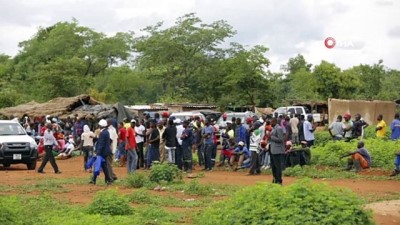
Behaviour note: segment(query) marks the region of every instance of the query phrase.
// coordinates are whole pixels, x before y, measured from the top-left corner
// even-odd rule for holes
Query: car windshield
[[[16,123],[0,123],[0,136],[11,135],[25,135],[26,133],[22,126]]]

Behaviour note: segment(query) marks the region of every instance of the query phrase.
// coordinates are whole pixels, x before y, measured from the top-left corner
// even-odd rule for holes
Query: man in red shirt
[[[131,121],[131,128],[130,126],[127,130],[126,137],[126,144],[125,148],[127,152],[127,165],[128,173],[134,172],[136,170],[137,166],[138,155],[137,154],[137,146],[135,136],[135,131],[134,129],[136,121],[133,118]]]
[[[127,131],[125,127],[123,122],[120,122],[118,126],[118,146],[117,159],[121,160],[120,161],[121,166],[124,166],[126,162],[126,152],[125,148],[126,144],[126,139]]]

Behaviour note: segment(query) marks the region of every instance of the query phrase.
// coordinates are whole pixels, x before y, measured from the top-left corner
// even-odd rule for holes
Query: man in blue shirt
[[[108,156],[112,154],[111,149],[111,143],[110,134],[107,129],[108,125],[107,121],[103,119],[99,121],[99,126],[101,130],[96,145],[96,157],[100,157],[101,163],[101,167],[104,173],[105,177],[105,183],[109,185],[110,183],[111,185],[113,181],[110,176],[106,160]],[[96,180],[97,176],[94,175],[90,183],[95,184],[96,184]]]
[[[391,124],[391,131],[392,129],[391,140],[393,140],[400,139],[400,116],[398,112],[397,114],[396,112],[395,117]]]
[[[237,144],[241,141],[245,143],[246,147],[247,145],[247,130],[243,125],[241,122],[241,118],[237,118],[235,122],[236,123],[235,138],[236,144]]]
[[[357,150],[353,152],[349,152],[349,153],[342,156],[339,158],[343,158],[347,156],[351,156],[348,160],[348,165],[346,169],[344,169],[350,171],[353,167],[355,168],[355,172],[358,172],[362,170],[362,169],[366,169],[370,167],[371,165],[371,157],[367,149],[364,148],[364,142],[360,141],[359,141],[357,146]]]
[[[204,170],[208,171],[212,170],[212,155],[214,144],[214,128],[211,124],[211,120],[209,119],[207,119],[206,123],[206,127],[203,128],[202,132],[202,136],[204,139],[204,150],[205,166]]]

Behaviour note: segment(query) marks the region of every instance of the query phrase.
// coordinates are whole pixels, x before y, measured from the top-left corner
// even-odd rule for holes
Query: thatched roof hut
[[[32,117],[43,116],[47,115],[56,116],[61,116],[66,114],[70,114],[73,110],[83,105],[99,105],[104,104],[97,101],[88,95],[80,95],[73,97],[62,97],[56,98],[44,103],[38,103],[33,101],[28,103],[22,104],[17,106],[0,109],[0,114],[9,118],[13,118],[16,117],[20,118],[25,115],[28,115]]]

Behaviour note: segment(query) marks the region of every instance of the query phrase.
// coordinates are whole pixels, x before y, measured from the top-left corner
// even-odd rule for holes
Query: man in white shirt
[[[312,115],[308,115],[307,117],[307,121],[305,121],[303,127],[305,139],[307,142],[307,147],[310,147],[315,144],[314,143],[315,138],[314,135],[315,127],[312,123],[313,119]]]
[[[135,136],[137,147],[138,156],[138,160],[139,160],[137,165],[138,169],[141,167],[143,168],[144,166],[144,140],[146,128],[138,121],[134,121],[135,126],[134,128],[136,136]]]

